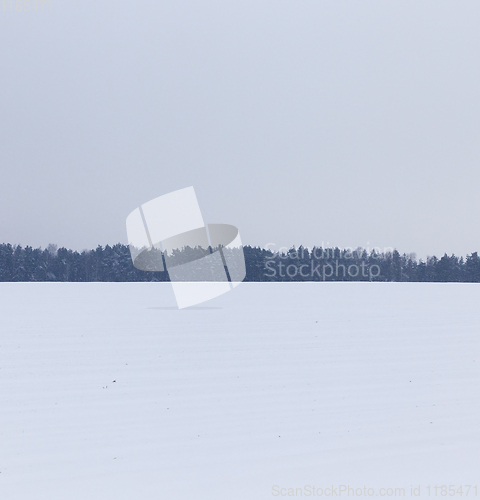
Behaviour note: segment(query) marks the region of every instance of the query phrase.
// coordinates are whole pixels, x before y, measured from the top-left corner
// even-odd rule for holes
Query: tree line
[[[259,247],[243,246],[246,268],[246,281],[387,281],[410,282],[480,282],[480,258],[476,251],[464,258],[445,254],[441,259],[434,256],[417,260],[414,254],[400,254],[397,250],[381,253],[362,249],[350,250],[335,248],[292,248],[284,252],[275,252]],[[46,249],[0,243],[0,282],[41,282],[45,281],[92,282],[122,282],[169,281],[168,271],[145,272],[137,269],[133,266],[128,245],[99,246],[93,250],[75,251],[50,245]]]

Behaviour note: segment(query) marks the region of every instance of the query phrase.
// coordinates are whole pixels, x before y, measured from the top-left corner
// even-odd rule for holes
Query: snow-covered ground
[[[420,489],[420,498],[442,497],[441,485],[470,488],[468,497],[480,496],[480,284],[332,283],[244,283],[231,292],[193,309],[177,310],[169,283],[0,283],[0,500],[95,500],[152,499],[249,500],[314,496],[357,496],[361,492],[401,497],[401,487],[410,498],[412,486]]]

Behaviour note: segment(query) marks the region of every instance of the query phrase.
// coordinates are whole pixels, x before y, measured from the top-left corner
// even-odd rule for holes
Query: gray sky
[[[205,221],[236,224],[245,244],[369,246],[393,247],[422,256],[454,252],[463,255],[480,249],[480,96],[480,2],[467,0],[395,1],[338,0],[212,1],[53,1],[52,10],[21,12],[0,9],[1,76],[0,109],[0,242],[46,247],[49,242],[79,250],[126,240],[125,217],[140,204],[170,191],[194,185]]]

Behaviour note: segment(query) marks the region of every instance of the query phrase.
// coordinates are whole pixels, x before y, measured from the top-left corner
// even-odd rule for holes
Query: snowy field
[[[441,486],[455,485],[455,499],[470,486],[468,498],[480,497],[480,284],[333,283],[244,283],[228,294],[191,309],[177,310],[169,283],[0,283],[0,500],[178,500],[254,500],[330,496],[404,496],[412,496],[412,486],[421,498],[443,497]]]

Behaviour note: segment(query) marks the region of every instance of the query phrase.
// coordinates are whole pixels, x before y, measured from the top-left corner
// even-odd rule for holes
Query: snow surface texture
[[[477,485],[480,489],[480,375],[479,370],[480,286],[475,284],[345,283],[245,283],[230,293],[195,308],[177,311],[170,283],[1,283],[0,290],[0,500],[194,499],[251,500],[287,497],[290,488],[296,488],[297,498],[309,491],[342,486],[373,489],[403,487],[410,498],[410,488],[421,486],[421,498],[428,498],[427,485]]]

